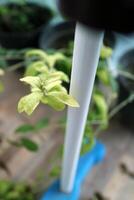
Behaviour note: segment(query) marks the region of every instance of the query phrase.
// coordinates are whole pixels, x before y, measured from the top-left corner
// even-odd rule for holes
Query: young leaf
[[[108,116],[108,106],[103,95],[98,93],[94,93],[96,94],[93,94],[93,98],[99,112],[99,113],[101,120],[104,120],[105,124],[104,122],[105,126],[107,124]]]
[[[40,100],[42,96],[42,94],[40,93],[34,92],[36,93],[32,93],[28,95],[21,98],[18,104],[18,112],[20,113],[25,112],[29,115],[33,114],[32,113],[36,108],[39,104],[40,102]]]
[[[109,58],[112,54],[112,49],[109,47],[107,47],[103,45],[103,48],[102,46],[100,57],[103,59]]]
[[[105,85],[109,85],[110,83],[110,78],[108,70],[105,68],[101,68],[97,70],[97,75],[100,81],[103,81],[101,82]]]
[[[63,103],[64,104],[74,107],[79,107],[79,105],[75,99],[71,96],[67,94],[59,92],[49,92],[49,98],[51,96],[52,97],[56,97],[54,98],[58,100],[58,101]]]
[[[35,131],[35,129],[33,125],[27,124],[26,124],[19,126],[15,131],[16,133],[20,133],[23,134]]]
[[[40,61],[37,61],[32,63],[28,66],[27,67],[25,72],[25,76],[24,74],[25,78],[27,76],[34,76],[38,74],[38,71],[39,73],[41,69],[46,69],[46,66],[43,65],[45,65],[44,62]]]
[[[68,76],[64,73],[59,71],[55,72],[54,72],[49,75],[47,79],[49,80],[46,80],[46,84],[47,84],[54,81],[61,80],[66,81],[64,82],[69,82]]]
[[[43,97],[41,101],[43,102],[41,103],[46,103],[46,99],[47,100],[47,104],[56,110],[59,111],[63,110],[65,108],[65,104],[61,102],[54,96],[48,96],[45,98],[45,102],[44,102]]]
[[[30,139],[26,138],[21,138],[20,142],[21,144],[21,146],[25,147],[27,150],[35,152],[39,149],[38,144]]]
[[[39,58],[40,60],[47,61],[48,60],[48,56],[44,51],[37,49],[33,49],[26,52],[26,58],[32,57],[35,58]]]
[[[51,82],[45,86],[45,89],[48,91],[53,89],[54,87],[59,86],[60,86],[62,82],[59,80],[57,81]]]
[[[32,86],[33,87],[39,87],[40,85],[40,78],[36,76],[37,77],[33,76],[26,76],[28,77],[21,78],[20,81],[24,82]]]
[[[54,87],[48,92],[61,92],[67,94],[67,92],[66,88],[61,85],[58,85]]]

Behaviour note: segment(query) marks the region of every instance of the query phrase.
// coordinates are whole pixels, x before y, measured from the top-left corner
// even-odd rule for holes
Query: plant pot
[[[30,47],[37,47],[38,43],[38,40],[41,33],[45,25],[48,24],[52,17],[52,12],[48,7],[39,5],[36,3],[27,3],[28,7],[30,6],[31,9],[31,5],[36,12],[34,13],[40,13],[40,14],[36,20],[37,26],[35,25],[36,26],[32,29],[28,31],[29,30],[23,30],[19,31],[15,30],[10,31],[6,30],[0,30],[0,42],[2,46],[2,47],[7,48],[14,49],[18,49]],[[12,6],[16,4],[10,4],[6,3],[5,5]],[[41,21],[41,23],[37,23],[37,21]],[[44,15],[42,14],[45,13]],[[32,23],[34,20],[31,22]],[[3,7],[3,4],[2,5]],[[31,19],[32,21],[32,18]]]
[[[66,22],[62,22],[57,24],[52,25],[54,24],[49,25],[42,33],[39,42],[39,47],[45,50],[50,49],[59,49],[67,46],[67,45],[70,40],[74,40],[75,24],[75,22],[71,21],[64,21]],[[115,44],[115,38],[113,33],[106,32],[105,34],[104,41],[105,44],[113,48]]]
[[[130,94],[134,93],[134,81],[129,79],[125,77],[120,75],[118,78],[119,82],[119,103],[126,99],[126,98],[130,96]],[[122,56],[119,62],[120,66],[121,66],[121,70],[126,71],[133,75],[134,75],[134,50],[130,50]],[[121,118],[121,122],[129,127],[132,127],[134,130],[134,123],[133,125],[134,116],[134,112],[133,114],[134,108],[134,101],[130,103],[120,111]]]
[[[45,50],[50,49],[59,49],[64,47],[67,46],[67,45],[69,41],[74,39],[75,23],[76,22],[63,22],[61,23],[52,25],[52,24],[47,27],[42,33],[39,42],[39,46],[40,48]]]

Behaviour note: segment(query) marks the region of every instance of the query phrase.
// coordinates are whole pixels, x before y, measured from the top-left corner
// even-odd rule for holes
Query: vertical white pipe
[[[92,93],[95,76],[99,58],[100,51],[102,43],[103,37],[103,32],[99,32],[88,28],[83,25],[78,23],[76,26],[75,40],[74,47],[73,63],[71,81],[70,94],[76,98],[80,105],[80,108],[68,108],[68,112],[66,132],[64,154],[61,178],[61,191],[68,193],[72,191],[78,163],[82,141],[87,116]]]

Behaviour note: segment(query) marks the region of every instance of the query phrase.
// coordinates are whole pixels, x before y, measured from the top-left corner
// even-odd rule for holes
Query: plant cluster
[[[36,199],[35,196],[32,191],[31,187],[26,184],[20,183],[14,183],[10,181],[2,180],[0,180],[0,199],[3,200],[34,200]]]
[[[0,6],[0,31],[5,32],[21,32],[32,31],[36,28],[47,22],[51,19],[53,15],[52,11],[48,8],[46,7],[42,7],[32,3],[27,3],[27,1],[25,0],[10,0],[9,3],[8,3],[1,5]]]
[[[4,71],[10,71],[15,70],[20,67],[25,66],[25,71],[24,76],[19,80],[22,82],[30,86],[30,93],[25,96],[21,98],[18,104],[18,111],[28,113],[26,114],[31,115],[40,103],[46,104],[55,109],[56,110],[63,110],[66,105],[74,107],[79,107],[78,103],[73,97],[68,94],[69,82],[71,72],[71,68],[73,49],[73,42],[70,42],[67,47],[55,51],[55,50],[45,52],[45,51],[37,49],[28,49],[17,51],[16,50],[6,51],[6,49],[1,49],[0,54],[0,60],[3,64],[5,60],[12,61],[12,57],[22,62],[19,62],[12,66],[7,68],[7,62],[4,69]],[[112,106],[113,101],[116,99],[118,91],[118,85],[116,80],[113,76],[108,66],[108,60],[112,53],[112,49],[103,45],[100,56],[95,82],[90,109],[87,120],[84,136],[81,152],[81,154],[88,152],[92,148],[95,143],[95,139],[97,135],[108,127],[110,119],[124,106],[128,103],[134,101],[134,94],[124,102],[118,106],[114,108]],[[29,124],[24,124],[18,127],[15,132],[18,136],[19,140],[17,142],[13,140],[9,142],[19,147],[23,147],[31,151],[36,152],[39,148],[38,144],[29,137],[30,133],[36,134],[42,129],[47,127],[49,123],[49,119],[45,118],[38,121],[34,126]],[[54,166],[51,172],[50,171],[50,176],[55,177],[59,175],[60,171],[60,166]],[[63,148],[63,146],[61,145],[57,154],[57,158],[61,157]],[[62,120],[59,124],[59,126],[64,127],[66,123],[66,119]]]

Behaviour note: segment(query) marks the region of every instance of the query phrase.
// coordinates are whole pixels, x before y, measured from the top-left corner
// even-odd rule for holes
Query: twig
[[[26,61],[21,61],[23,62],[20,62],[16,64],[10,66],[4,71],[8,72],[11,72],[23,67],[23,65],[25,62]]]
[[[109,114],[109,119],[113,118],[114,114],[115,115],[128,104],[134,101],[134,93],[132,93],[128,98],[123,101],[112,110]]]
[[[117,69],[118,74],[127,78],[133,81],[134,81],[134,75],[126,71],[121,70]]]

